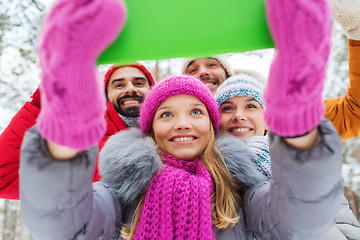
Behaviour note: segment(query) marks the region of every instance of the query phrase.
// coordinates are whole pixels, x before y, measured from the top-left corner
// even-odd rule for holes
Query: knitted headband
[[[199,99],[207,108],[215,133],[217,133],[219,129],[219,114],[217,105],[213,96],[210,91],[203,82],[193,77],[183,75],[185,76],[177,76],[168,78],[158,84],[151,90],[149,94],[145,99],[142,106],[140,114],[140,126],[143,134],[145,135],[149,134],[151,129],[154,115],[158,107],[169,97],[181,94],[187,94],[195,97]]]
[[[256,77],[260,78],[260,75],[255,75],[244,72],[235,75],[225,80],[219,87],[214,95],[217,103],[218,107],[228,99],[237,96],[246,96],[255,99],[264,109],[263,92],[263,85],[258,81]]]
[[[209,57],[207,58],[214,59],[215,59],[221,64],[227,75],[227,77],[234,75],[234,72],[230,65],[224,56],[218,55],[216,56]],[[181,69],[182,74],[187,74],[187,69],[192,62],[198,59],[203,59],[201,58],[185,58],[182,64]]]
[[[122,65],[112,65],[107,71],[104,76],[104,82],[105,90],[107,89],[107,85],[110,78],[114,71],[121,67],[135,67],[137,68],[145,74],[149,82],[150,86],[154,86],[156,82],[155,81],[153,76],[149,70],[143,65],[139,63],[134,63],[136,64]]]

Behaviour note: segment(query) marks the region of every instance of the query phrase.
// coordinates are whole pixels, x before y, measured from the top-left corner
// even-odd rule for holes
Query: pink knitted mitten
[[[126,16],[126,6],[122,0],[60,0],[52,7],[43,24],[38,51],[42,71],[41,75],[42,81],[40,85],[41,91],[41,112],[38,119],[38,128],[43,137],[58,144],[79,150],[83,150],[97,143],[104,135],[106,128],[106,123],[104,118],[105,106],[104,88],[96,65],[97,58],[108,45],[118,36],[125,22]]]
[[[305,134],[315,128],[320,122],[323,116],[324,110],[322,99],[323,83],[325,78],[327,61],[329,56],[331,39],[331,12],[326,0],[266,0],[267,14],[268,24],[277,49],[271,67],[268,82],[264,94],[266,108],[265,111],[265,120],[272,131],[280,136],[291,137]]]

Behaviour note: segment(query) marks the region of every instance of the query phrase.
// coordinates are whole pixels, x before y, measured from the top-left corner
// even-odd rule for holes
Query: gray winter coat
[[[103,149],[101,156],[102,181],[92,184],[92,177],[98,152],[96,146],[80,153],[70,161],[57,161],[52,159],[47,150],[45,141],[34,127],[27,132],[23,142],[21,155],[20,180],[21,216],[36,239],[120,239],[119,232],[122,224],[130,221],[138,195],[147,185],[152,177],[162,166],[155,144],[150,138],[142,138],[140,131],[135,129],[122,132],[110,138]],[[233,228],[229,228],[222,232],[215,230],[216,239],[228,240],[237,239],[317,239],[325,233],[334,225],[340,206],[342,193],[341,174],[341,141],[330,121],[323,120],[319,126],[320,136],[317,146],[312,151],[299,151],[288,146],[281,137],[270,133],[270,150],[273,174],[271,182],[266,180],[257,170],[250,158],[251,154],[241,141],[231,136],[221,136],[216,143],[224,158],[233,177],[248,187],[243,198],[243,208],[239,210],[240,222]]]
[[[358,220],[357,220],[349,206],[348,200],[343,195],[342,200],[341,208],[336,221],[336,226],[334,226],[319,240],[360,240],[360,224]]]

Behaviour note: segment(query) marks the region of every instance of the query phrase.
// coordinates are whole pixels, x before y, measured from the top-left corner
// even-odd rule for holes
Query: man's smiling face
[[[223,67],[216,59],[212,58],[206,58],[202,59],[197,59],[191,62],[188,66],[185,73],[193,76],[203,81],[207,86],[213,94],[214,94],[219,86],[224,82],[227,77],[226,71]]]
[[[150,91],[150,85],[148,80],[145,74],[139,69],[135,67],[129,66],[125,66],[119,68],[113,72],[109,80],[107,87],[107,95],[108,99],[112,102],[116,111],[120,114],[131,117],[138,117],[140,112],[141,107],[144,99]]]

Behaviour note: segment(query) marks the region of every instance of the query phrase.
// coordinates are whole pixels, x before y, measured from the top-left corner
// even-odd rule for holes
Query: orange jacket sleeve
[[[346,93],[344,97],[330,98],[324,100],[325,104],[325,117],[333,122],[334,125],[341,137],[343,142],[344,141],[351,139],[360,135],[360,41],[348,39],[349,65],[349,78],[350,82]]]

